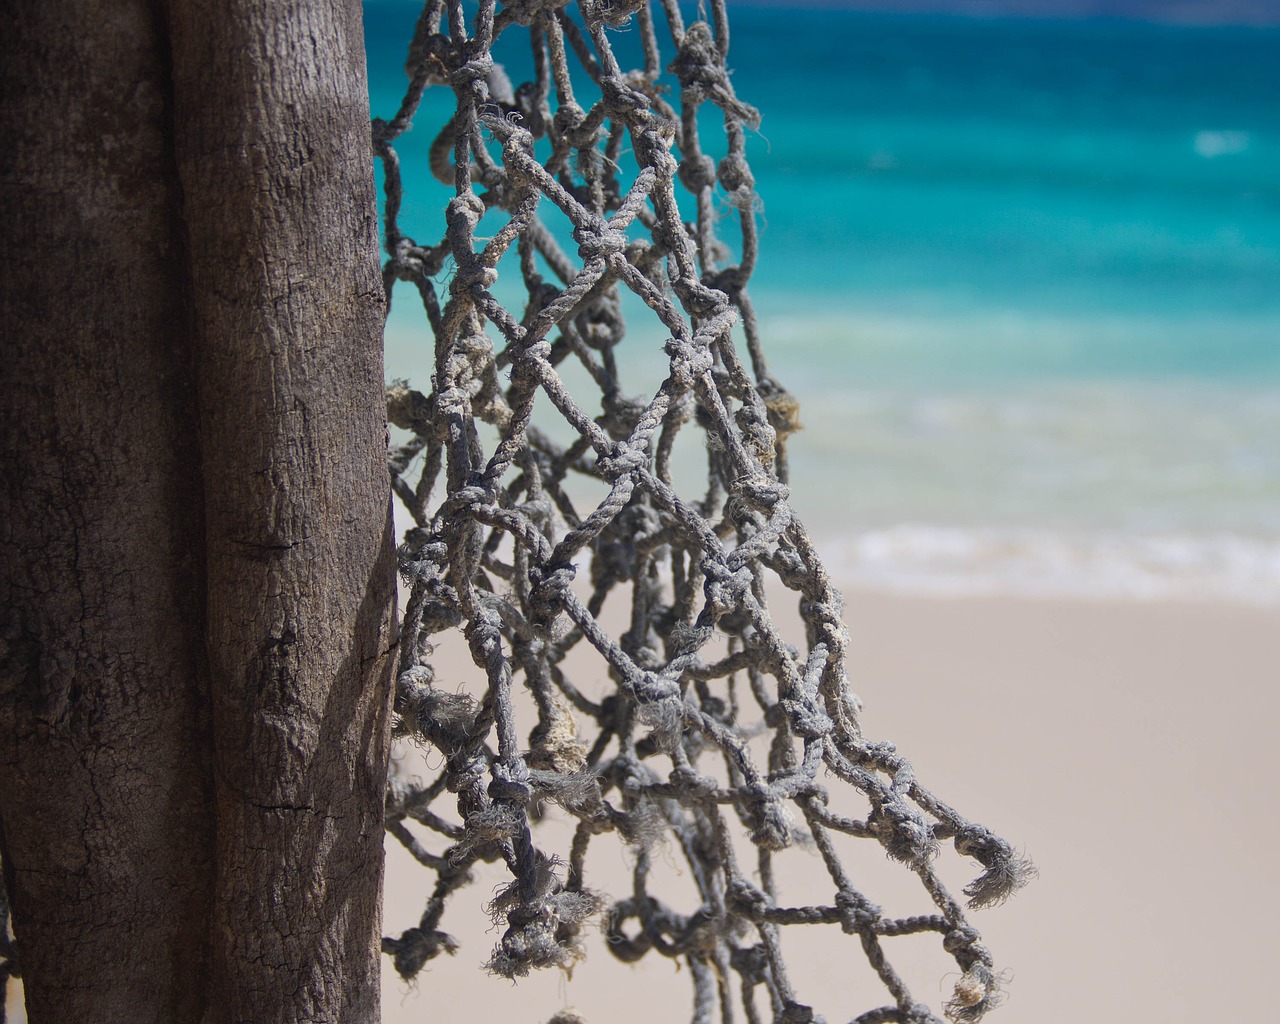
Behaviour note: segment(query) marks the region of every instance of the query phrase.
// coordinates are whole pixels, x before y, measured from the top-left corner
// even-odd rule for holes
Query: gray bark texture
[[[0,187],[5,219],[0,298],[0,841],[30,1019],[36,1023],[377,1021],[383,802],[388,748],[395,581],[386,466],[381,343],[382,308],[359,1],[17,0],[0,35]]]

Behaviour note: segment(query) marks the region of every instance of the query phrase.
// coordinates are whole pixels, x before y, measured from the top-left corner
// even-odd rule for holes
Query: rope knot
[[[578,251],[584,263],[598,260],[607,262],[609,257],[620,254],[625,251],[627,243],[626,236],[621,232],[602,224],[594,227],[581,226],[574,229],[573,236],[579,244]]]
[[[726,904],[734,913],[752,920],[758,920],[770,906],[771,902],[766,894],[744,878],[739,877],[730,882],[726,890]]]
[[[758,847],[774,851],[785,849],[791,845],[792,839],[790,816],[781,799],[766,785],[758,783],[745,789],[742,794],[742,801],[752,828],[750,835],[751,841]]]
[[[456,88],[467,86],[477,82],[485,82],[494,66],[493,58],[488,51],[479,47],[477,40],[470,40],[461,47],[460,54],[464,59],[453,68],[449,76],[450,84]]]
[[[635,13],[647,5],[648,0],[606,0],[606,2],[593,5],[593,13],[600,17],[611,26],[617,28],[623,28]]]
[[[694,797],[703,798],[715,796],[718,788],[718,784],[715,778],[699,772],[694,768],[687,766],[677,766],[669,773],[669,783]]]
[[[491,780],[487,790],[490,797],[495,803],[499,802],[522,808],[527,807],[532,801],[534,790],[529,778],[528,770],[521,766],[513,768],[498,762],[493,765],[491,771]]]
[[[489,489],[478,485],[470,485],[454,490],[442,503],[439,515],[445,516],[456,523],[466,518],[471,518],[468,511],[474,508],[491,505],[493,496]]]
[[[696,21],[689,25],[676,56],[667,69],[677,76],[683,90],[687,90],[697,86],[727,86],[727,74],[721,54],[715,44],[710,26],[705,21]]]
[[[709,287],[700,282],[681,278],[672,281],[672,287],[689,312],[700,318],[708,320],[720,313],[728,306],[728,296],[723,292]]]
[[[521,166],[525,162],[519,158],[530,156],[533,151],[533,134],[521,125],[520,121],[525,115],[519,110],[509,110],[504,114],[491,111],[481,115],[480,120],[503,145],[504,154],[508,159],[507,174],[510,179],[518,178],[527,186],[535,187]]]
[[[575,102],[570,101],[559,106],[552,118],[552,129],[555,134],[565,137],[572,137],[577,135],[580,127],[586,119],[586,114],[582,107]]]
[[[549,14],[566,6],[569,0],[503,0],[502,6],[516,24],[527,27],[532,25],[544,11]]]
[[[595,466],[602,476],[611,481],[635,474],[647,467],[649,463],[649,453],[645,448],[631,446],[626,441],[617,441],[611,455],[598,458]]]
[[[475,753],[468,757],[457,759],[456,763],[450,762],[447,787],[451,792],[467,792],[477,790],[480,782],[488,771],[488,761],[482,753]],[[459,852],[464,853],[476,843],[471,843]]]
[[[806,697],[802,699],[783,699],[780,704],[787,714],[792,732],[804,739],[818,739],[830,733],[834,728],[834,724],[825,710],[814,699]]]
[[[715,43],[710,26],[700,21],[689,26],[675,58],[667,69],[677,77],[683,90],[695,101],[705,96],[709,98],[724,110],[726,114],[754,128],[760,124],[760,114],[754,108],[738,100],[734,94],[724,63],[724,59]]]
[[[657,907],[656,902],[648,897],[639,896],[616,901],[606,913],[603,928],[610,952],[618,959],[627,963],[635,963],[653,948],[653,939],[645,920],[651,920]],[[622,926],[632,917],[642,924],[634,937],[627,934]]]
[[[456,694],[433,687],[433,671],[427,666],[415,666],[400,674],[397,680],[397,714],[446,756],[452,756],[466,748],[474,731],[479,708],[473,698],[466,694]]]
[[[627,397],[620,394],[613,394],[602,397],[602,414],[595,420],[609,432],[614,441],[623,442],[632,434],[641,418],[648,410],[649,404],[647,400],[637,397]]]
[[[599,293],[597,297],[583,303],[579,313],[574,318],[574,324],[582,334],[583,340],[589,347],[599,350],[616,345],[624,338],[625,328],[620,297],[615,287],[610,287]],[[618,232],[608,228],[610,236],[606,246],[611,250],[616,247],[619,237],[625,245],[626,239]],[[604,251],[606,243],[602,242],[597,258],[606,259],[611,252]],[[603,400],[607,403],[619,401],[617,396],[606,393]]]
[[[448,36],[438,33],[418,32],[412,39],[406,57],[404,68],[407,77],[413,79],[421,74],[426,82],[432,84],[442,83],[446,80],[445,72],[450,62],[448,57],[453,51],[452,42]]]
[[[434,248],[425,248],[416,244],[413,240],[407,237],[400,237],[390,247],[390,257],[386,268],[399,280],[414,282],[427,278],[435,277],[442,269],[445,255],[444,247]]]
[[[557,916],[548,906],[535,911],[520,912],[514,909],[508,916],[510,926],[485,966],[490,972],[509,979],[526,976],[534,970],[550,967],[570,968],[584,955],[580,945],[572,940],[562,942],[557,939]]]
[[[531,389],[541,380],[539,365],[548,362],[552,352],[552,345],[543,337],[531,344],[518,347],[513,344],[509,348],[514,350],[511,372],[511,383]]]
[[[959,854],[977,859],[987,870],[962,890],[969,898],[969,907],[979,909],[1002,903],[1023,886],[1035,875],[1035,868],[1027,859],[1016,854],[1007,842],[980,825],[969,824],[959,830],[954,841],[955,848]]]
[[[733,491],[740,502],[758,510],[768,512],[780,502],[786,502],[789,497],[789,489],[783,484],[769,476],[758,473],[754,475],[740,477],[734,482]]]
[[[701,155],[696,159],[687,158],[680,163],[677,173],[680,180],[690,192],[696,193],[712,186],[716,179],[715,165],[712,159],[705,155]]]
[[[486,211],[485,203],[473,192],[468,192],[451,199],[446,206],[446,222],[451,228],[465,224],[468,230],[474,229]]]
[[[932,858],[937,850],[937,843],[929,824],[916,812],[898,799],[882,805],[871,817],[876,827],[880,841],[890,856],[896,860],[909,864],[926,861]]]
[[[882,908],[857,891],[850,889],[842,889],[836,894],[835,901],[836,905],[841,914],[841,925],[846,934],[856,934],[872,930],[883,916]]]
[[[535,616],[544,620],[550,620],[564,608],[565,596],[576,576],[576,568],[571,564],[554,567],[530,568],[530,578],[532,585],[530,595],[530,608]]]
[[[452,282],[451,289],[456,295],[490,288],[497,282],[499,275],[496,267],[488,266],[476,260],[465,266],[459,266]]]
[[[412,980],[420,972],[424,965],[442,952],[453,956],[461,946],[453,936],[438,930],[410,928],[397,939],[383,938],[381,951],[392,956],[395,969],[403,980]]]
[[[600,80],[600,87],[611,117],[621,120],[641,111],[648,111],[651,102],[645,95],[634,88],[624,79],[610,76]],[[642,5],[648,0],[641,0]]]
[[[730,954],[730,965],[742,978],[744,986],[752,987],[765,983],[768,974],[769,964],[767,951],[763,943],[748,947],[732,947]]]
[[[990,1009],[999,1004],[1001,997],[998,981],[987,960],[978,960],[968,967],[954,985],[952,998],[946,1006],[947,1015],[954,1021],[962,1022],[977,1021]]]
[[[692,344],[673,337],[665,343],[664,350],[671,359],[671,372],[674,381],[679,384],[682,390],[692,387],[694,378],[711,369],[714,364],[714,358],[708,345]]]
[[[748,279],[748,272],[744,267],[735,265],[716,272],[704,275],[704,281],[708,287],[721,291],[735,301],[739,299]]]
[[[730,194],[743,190],[750,192],[754,189],[755,180],[748,164],[741,154],[735,153],[730,153],[719,162],[717,170],[719,181]]]
[[[779,1024],[825,1024],[824,1018],[816,1014],[811,1006],[792,1002],[788,1002],[778,1018]]]
[[[767,411],[761,403],[745,405],[736,412],[735,420],[741,432],[744,443],[756,456],[763,466],[771,466],[775,458],[776,433],[768,420]],[[760,483],[764,486],[760,493],[766,493],[772,486],[782,486],[766,476]]]
[[[944,950],[958,959],[965,954],[972,955],[973,947],[979,943],[980,936],[976,929],[967,926],[955,927],[945,935],[943,941]]]

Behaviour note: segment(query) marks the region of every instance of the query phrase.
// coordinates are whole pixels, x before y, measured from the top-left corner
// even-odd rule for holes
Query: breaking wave
[[[1201,536],[1181,534],[1129,535],[1122,534],[1076,535],[1044,530],[963,528],[916,524],[905,524],[840,538],[828,537],[822,547],[833,574],[845,584],[903,592],[944,596],[1011,596],[1110,599],[1213,601],[1280,607],[1280,539],[1247,538],[1228,534]]]

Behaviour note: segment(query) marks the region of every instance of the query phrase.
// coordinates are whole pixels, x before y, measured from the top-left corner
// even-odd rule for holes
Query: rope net
[[[730,33],[723,0],[711,0],[709,19],[686,20],[675,0],[581,0],[571,13],[565,0],[427,1],[407,52],[408,91],[394,118],[374,120],[374,148],[384,170],[387,299],[399,281],[415,286],[435,341],[430,389],[388,388],[389,420],[408,434],[389,454],[395,492],[412,520],[398,554],[407,587],[395,704],[397,733],[439,750],[444,766],[426,783],[393,778],[386,827],[436,879],[419,924],[383,944],[406,980],[456,941],[440,927],[447,902],[479,860],[504,862],[512,878],[490,906],[505,929],[487,967],[505,978],[577,961],[584,927],[598,914],[612,954],[629,963],[652,953],[684,961],[693,985],[693,1021],[821,1021],[789,980],[782,937],[793,924],[832,924],[856,940],[886,990],[856,1022],[937,1022],[887,956],[895,936],[934,932],[961,971],[945,1013],[955,1021],[977,1021],[1000,996],[991,956],[934,867],[943,840],[981,869],[964,891],[970,908],[998,903],[1025,882],[1030,868],[1006,842],[933,796],[893,746],[863,737],[857,699],[847,685],[841,599],[788,499],[785,440],[798,426],[798,405],[768,370],[747,285],[756,261],[758,202],[744,144],[760,115],[736,97],[726,67]],[[403,178],[395,143],[431,88],[451,89],[456,101],[430,149],[430,174],[452,187],[439,242],[417,243],[402,228]],[[853,840],[870,840],[916,876],[933,907],[919,916],[889,917],[861,890],[845,862]],[[606,898],[589,887],[592,839],[616,831],[632,850],[631,892]],[[819,906],[780,903],[779,855],[795,846],[829,877],[829,899]],[[460,693],[430,667],[436,643],[460,630],[486,683],[482,694]],[[673,845],[697,890],[697,906],[674,908],[648,885],[657,843]],[[623,304],[632,303],[662,337],[638,356],[624,352]],[[555,804],[576,823],[567,850],[549,850],[537,823]],[[704,469],[692,494],[678,469],[677,439],[692,436]],[[800,647],[786,641],[770,608],[795,601],[804,627]],[[662,379],[644,398],[626,389],[624,368],[659,365]],[[532,70],[517,87],[493,54],[510,46]],[[698,131],[713,126],[719,161],[704,151]],[[636,49],[639,69],[623,70],[615,53]],[[716,234],[727,226],[736,238],[732,250]]]

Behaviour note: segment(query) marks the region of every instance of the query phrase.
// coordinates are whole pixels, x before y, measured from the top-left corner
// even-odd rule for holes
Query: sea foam
[[[1150,534],[1074,534],[1046,530],[965,528],[918,524],[903,524],[849,535],[823,537],[819,545],[834,575],[845,584],[900,592],[945,596],[1009,596],[1050,598],[1211,601],[1280,608],[1280,539],[1249,538],[1231,535]]]

